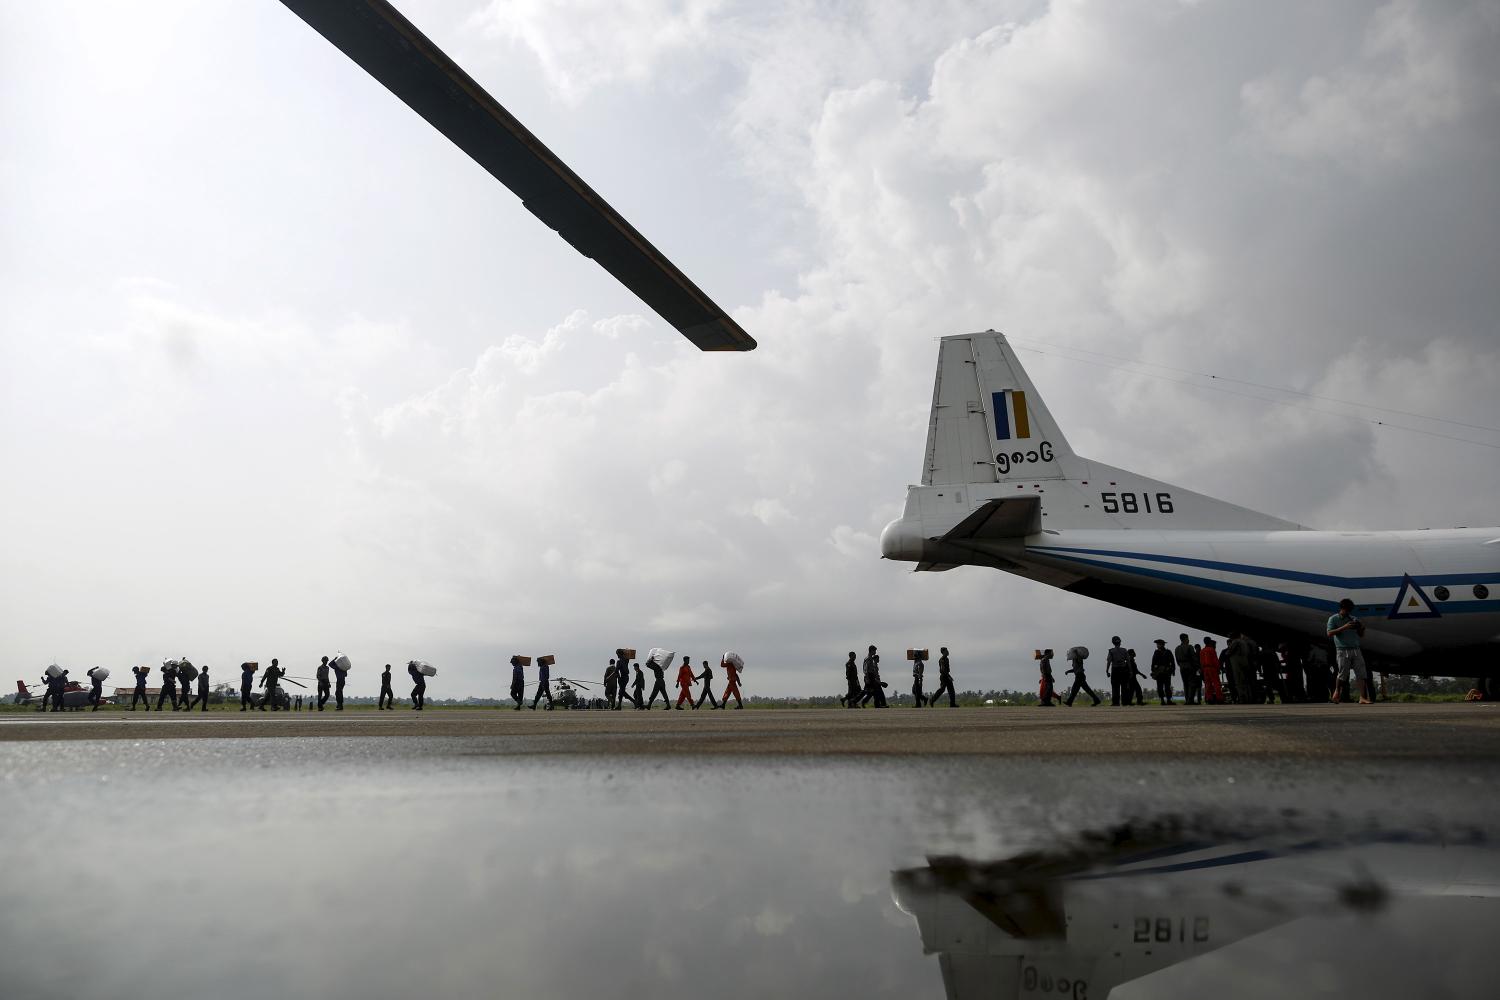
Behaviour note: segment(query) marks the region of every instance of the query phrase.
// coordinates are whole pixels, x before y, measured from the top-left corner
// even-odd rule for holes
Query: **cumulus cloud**
[[[491,44],[532,50],[555,91],[581,109],[614,83],[675,92],[720,122],[718,139],[758,194],[733,220],[790,234],[777,251],[796,274],[734,310],[763,346],[749,356],[704,356],[631,307],[557,305],[551,322],[500,322],[466,353],[435,348],[469,332],[468,316],[331,318],[279,307],[206,306],[178,287],[135,287],[90,328],[99,350],[72,377],[111,399],[97,420],[137,413],[143,438],[188,442],[183,426],[229,427],[222,405],[285,409],[265,448],[310,483],[277,481],[282,514],[246,534],[251,581],[278,580],[273,564],[319,559],[285,604],[257,604],[267,616],[295,606],[319,628],[453,664],[441,676],[452,693],[498,689],[492,670],[502,652],[546,649],[593,670],[617,644],[667,645],[700,657],[734,646],[747,654],[749,690],[833,692],[843,651],[870,642],[953,646],[960,687],[1031,683],[1025,650],[1159,627],[1138,617],[981,569],[921,575],[878,560],[877,535],[919,477],[937,336],[992,327],[1011,332],[1048,403],[1081,453],[1312,525],[1382,527],[1492,523],[1500,473],[1492,451],[1417,432],[1499,443],[1493,386],[1500,369],[1494,260],[1500,259],[1495,14],[1484,4],[1117,4],[1104,2],[892,4],[579,3],[491,3],[476,16]],[[276,466],[241,434],[235,457],[259,478]],[[50,386],[65,377],[35,356],[2,355]],[[745,244],[726,239],[717,250],[735,266]],[[1451,416],[1469,429],[1409,415]],[[230,467],[201,450],[201,468]]]

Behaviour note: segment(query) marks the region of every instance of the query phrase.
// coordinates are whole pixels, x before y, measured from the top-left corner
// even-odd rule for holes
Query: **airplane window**
[[[1481,600],[1489,598],[1489,591],[1487,586],[1483,584],[1476,584],[1473,588],[1474,597]]]
[[[1450,593],[1447,587],[1440,585],[1434,588],[1434,597],[1439,601],[1444,601],[1448,600]]]

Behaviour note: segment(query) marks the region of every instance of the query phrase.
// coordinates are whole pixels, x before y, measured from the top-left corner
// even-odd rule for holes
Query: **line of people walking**
[[[839,699],[840,704],[849,709],[865,707],[872,704],[877,709],[890,707],[884,691],[890,686],[882,678],[880,672],[880,656],[876,645],[870,645],[863,661],[857,664],[858,656],[853,650],[849,652],[844,666],[846,691]],[[930,658],[930,649],[908,649],[907,654],[912,664],[912,695],[916,707],[934,707],[946,692],[950,707],[957,707],[956,692],[952,678],[950,653],[947,647],[941,647],[938,661],[939,681],[937,689],[930,695],[924,691],[926,661]]]
[[[622,710],[627,702],[636,710],[652,710],[659,695],[664,709],[684,710],[685,705],[696,710],[707,701],[713,710],[727,708],[732,697],[738,710],[745,708],[740,686],[745,663],[740,655],[731,651],[721,655],[719,667],[725,673],[725,685],[722,696],[716,698],[713,692],[714,670],[707,659],[701,660],[701,672],[695,672],[691,657],[684,654],[675,676],[675,685],[679,691],[675,706],[669,696],[666,675],[677,655],[674,651],[654,649],[649,652],[644,665],[652,678],[651,692],[646,694],[646,677],[640,662],[633,662],[635,649],[619,648],[606,666],[601,683],[605,693],[604,707],[609,710]],[[555,706],[551,685],[551,667],[556,664],[553,656],[538,657],[535,689],[529,708],[534,711],[544,699],[548,711]],[[532,662],[530,657],[515,655],[510,660],[512,671],[510,694],[516,712],[525,707],[525,668]],[[565,707],[575,707],[576,697],[569,686],[566,694],[558,701]],[[695,699],[692,688],[699,683],[702,688]],[[569,685],[563,679],[559,685]]]

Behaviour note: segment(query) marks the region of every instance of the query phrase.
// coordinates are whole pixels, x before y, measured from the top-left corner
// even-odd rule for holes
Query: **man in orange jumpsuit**
[[[727,707],[728,698],[732,695],[737,702],[736,709],[743,709],[743,703],[739,687],[739,677],[740,669],[733,660],[721,659],[721,667],[725,670],[727,681],[727,686],[721,698],[721,706]]]
[[[1220,663],[1215,649],[1216,643],[1212,637],[1205,636],[1200,656],[1203,690],[1203,699],[1206,704],[1223,704],[1223,696],[1220,680],[1219,669]]]
[[[676,710],[682,710],[684,701],[693,703],[692,688],[695,681],[695,677],[690,658],[685,656],[680,666],[676,681],[680,689],[680,694],[675,706]]]

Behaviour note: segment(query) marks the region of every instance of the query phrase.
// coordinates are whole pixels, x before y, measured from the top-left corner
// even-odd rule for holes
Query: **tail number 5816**
[[[1159,492],[1154,494],[1127,492],[1106,492],[1100,494],[1104,512],[1113,514],[1118,513],[1131,514],[1148,513],[1172,514],[1174,510],[1171,494],[1166,492]]]

